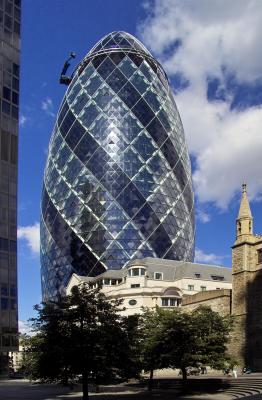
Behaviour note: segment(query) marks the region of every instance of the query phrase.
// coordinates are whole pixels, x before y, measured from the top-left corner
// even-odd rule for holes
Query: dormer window
[[[163,273],[159,272],[155,272],[154,275],[154,279],[159,280],[163,280]]]
[[[201,276],[201,274],[199,273],[195,273],[195,277],[198,278],[202,277]]]
[[[224,276],[216,275],[211,275],[211,278],[216,281],[223,281],[225,279]]]
[[[130,268],[128,271],[128,275],[133,277],[138,276],[144,276],[146,271],[146,269],[144,268],[133,267],[135,268]]]

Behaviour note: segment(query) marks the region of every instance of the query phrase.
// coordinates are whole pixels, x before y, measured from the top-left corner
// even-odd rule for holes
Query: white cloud
[[[212,264],[216,264],[221,265],[221,263],[224,258],[223,256],[220,256],[212,253],[208,254],[207,254],[203,251],[200,249],[196,249],[195,252],[195,260],[193,261],[200,263]]]
[[[178,95],[176,99],[180,111],[188,141],[190,150],[196,156],[196,169],[193,176],[196,194],[201,202],[214,202],[221,208],[226,208],[228,204],[244,181],[248,183],[248,190],[250,199],[258,197],[262,190],[261,167],[261,160],[262,138],[261,132],[262,120],[262,107],[249,108],[244,111],[230,111],[229,105],[225,103],[211,103],[203,96],[194,92],[189,88]]]
[[[18,227],[18,229],[17,234],[19,239],[24,239],[33,254],[38,254],[40,250],[40,226],[38,222],[37,221],[34,225],[30,226],[23,226]]]
[[[238,83],[255,84],[256,80],[262,79],[262,53],[260,49],[262,37],[262,8],[260,0],[212,0],[185,1],[171,0],[157,0],[150,6],[151,14],[140,27],[140,34],[144,42],[160,60],[170,76],[180,73],[190,84],[178,93],[176,99],[181,115],[191,154],[196,158],[196,169],[193,176],[196,194],[201,202],[214,202],[221,208],[226,208],[243,181],[247,181],[250,198],[261,198],[262,180],[260,172],[262,140],[261,130],[262,122],[262,107],[258,106],[240,111],[231,110],[232,93],[225,92],[225,101],[208,101],[207,96],[207,78],[216,77],[220,79],[220,90],[226,90],[225,72],[234,74]],[[172,45],[178,40],[182,43],[176,50],[172,50]]]
[[[54,108],[52,99],[49,97],[46,98],[46,99],[42,101],[41,105],[41,109],[46,112],[46,114],[50,116],[55,117],[55,113],[53,112],[53,108]]]
[[[185,74],[191,81],[205,78],[207,73],[212,74],[221,74],[221,66],[225,66],[236,73],[240,80],[252,80],[261,77],[261,69],[262,55],[260,51],[260,45],[262,38],[262,29],[261,25],[262,9],[260,0],[240,0],[236,1],[230,0],[197,0],[189,0],[185,1],[177,0],[155,0],[151,14],[141,27],[140,31],[146,44],[162,58],[163,51],[168,49],[177,39],[182,40],[182,45],[177,52],[166,57],[167,64],[173,73],[174,67]]]
[[[22,128],[28,120],[28,119],[25,115],[21,114],[19,120],[19,124]]]
[[[18,321],[19,333],[23,334],[32,335],[32,331],[30,326],[27,322],[20,320]]]
[[[199,221],[203,223],[206,223],[210,221],[211,220],[211,216],[209,214],[202,210],[198,209],[196,211],[196,216]]]

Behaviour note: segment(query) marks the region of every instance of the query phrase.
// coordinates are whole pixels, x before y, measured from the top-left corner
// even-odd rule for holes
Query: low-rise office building
[[[183,301],[189,296],[202,292],[224,289],[231,289],[231,269],[219,266],[215,266],[179,261],[151,258],[131,261],[126,267],[120,270],[109,270],[102,274],[94,278],[80,276],[73,274],[67,287],[67,293],[69,294],[73,286],[81,284],[83,282],[87,282],[93,287],[100,287],[109,299],[123,299],[123,315],[130,315],[136,313],[142,313],[143,307],[154,308],[157,306],[168,308],[177,307],[183,305]]]

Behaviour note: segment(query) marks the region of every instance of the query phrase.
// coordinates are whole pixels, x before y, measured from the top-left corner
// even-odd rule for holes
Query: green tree
[[[108,301],[105,296],[97,289],[90,289],[88,285],[84,284],[79,287],[74,287],[70,295],[57,302],[44,303],[40,306],[36,306],[38,317],[33,320],[33,326],[36,332],[36,342],[31,348],[31,352],[34,356],[34,371],[31,371],[31,375],[34,379],[39,378],[46,381],[60,380],[66,383],[68,379],[76,375],[82,375],[83,391],[83,399],[88,399],[88,385],[90,381],[97,384],[111,380],[117,377],[129,377],[131,368],[127,368],[130,352],[129,345],[131,340],[128,335],[127,326],[119,315],[120,301]]]
[[[208,365],[214,368],[222,369],[230,361],[230,357],[227,353],[227,345],[233,322],[232,316],[222,316],[207,307],[200,307],[192,312],[185,312],[180,309],[170,310],[157,309],[155,313],[148,311],[144,315],[142,324],[143,336],[142,342],[144,366],[146,370],[150,371],[149,387],[151,387],[151,381],[153,377],[153,370],[157,368],[177,368],[181,369],[184,382],[187,377],[186,369],[190,366]]]
[[[169,366],[169,361],[164,353],[164,334],[163,330],[164,324],[164,319],[170,314],[164,310],[160,308],[153,311],[148,309],[144,309],[144,312],[140,319],[139,324],[139,338],[140,336],[139,350],[141,354],[142,362],[142,366],[144,370],[149,372],[149,380],[148,389],[151,390],[152,389],[152,385],[154,370],[157,369],[165,368]]]
[[[213,311],[208,307],[200,307],[190,313],[185,313],[175,312],[166,317],[163,325],[165,348],[164,352],[169,360],[170,367],[181,369],[184,381],[187,378],[186,369],[189,366],[208,365],[213,368],[219,369],[223,368],[228,361],[230,361],[230,357],[227,353],[227,344],[229,340],[229,336],[232,328],[233,320],[231,316],[223,316]]]

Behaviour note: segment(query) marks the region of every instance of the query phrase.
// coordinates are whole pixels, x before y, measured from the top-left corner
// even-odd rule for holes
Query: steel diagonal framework
[[[72,273],[88,276],[98,275],[107,269],[121,269],[133,258],[154,257],[192,261],[194,256],[194,200],[192,188],[191,168],[182,125],[166,75],[161,66],[137,39],[124,32],[114,32],[99,41],[78,66],[60,108],[50,143],[45,173],[41,209],[41,252],[43,299],[54,298],[63,291]]]

